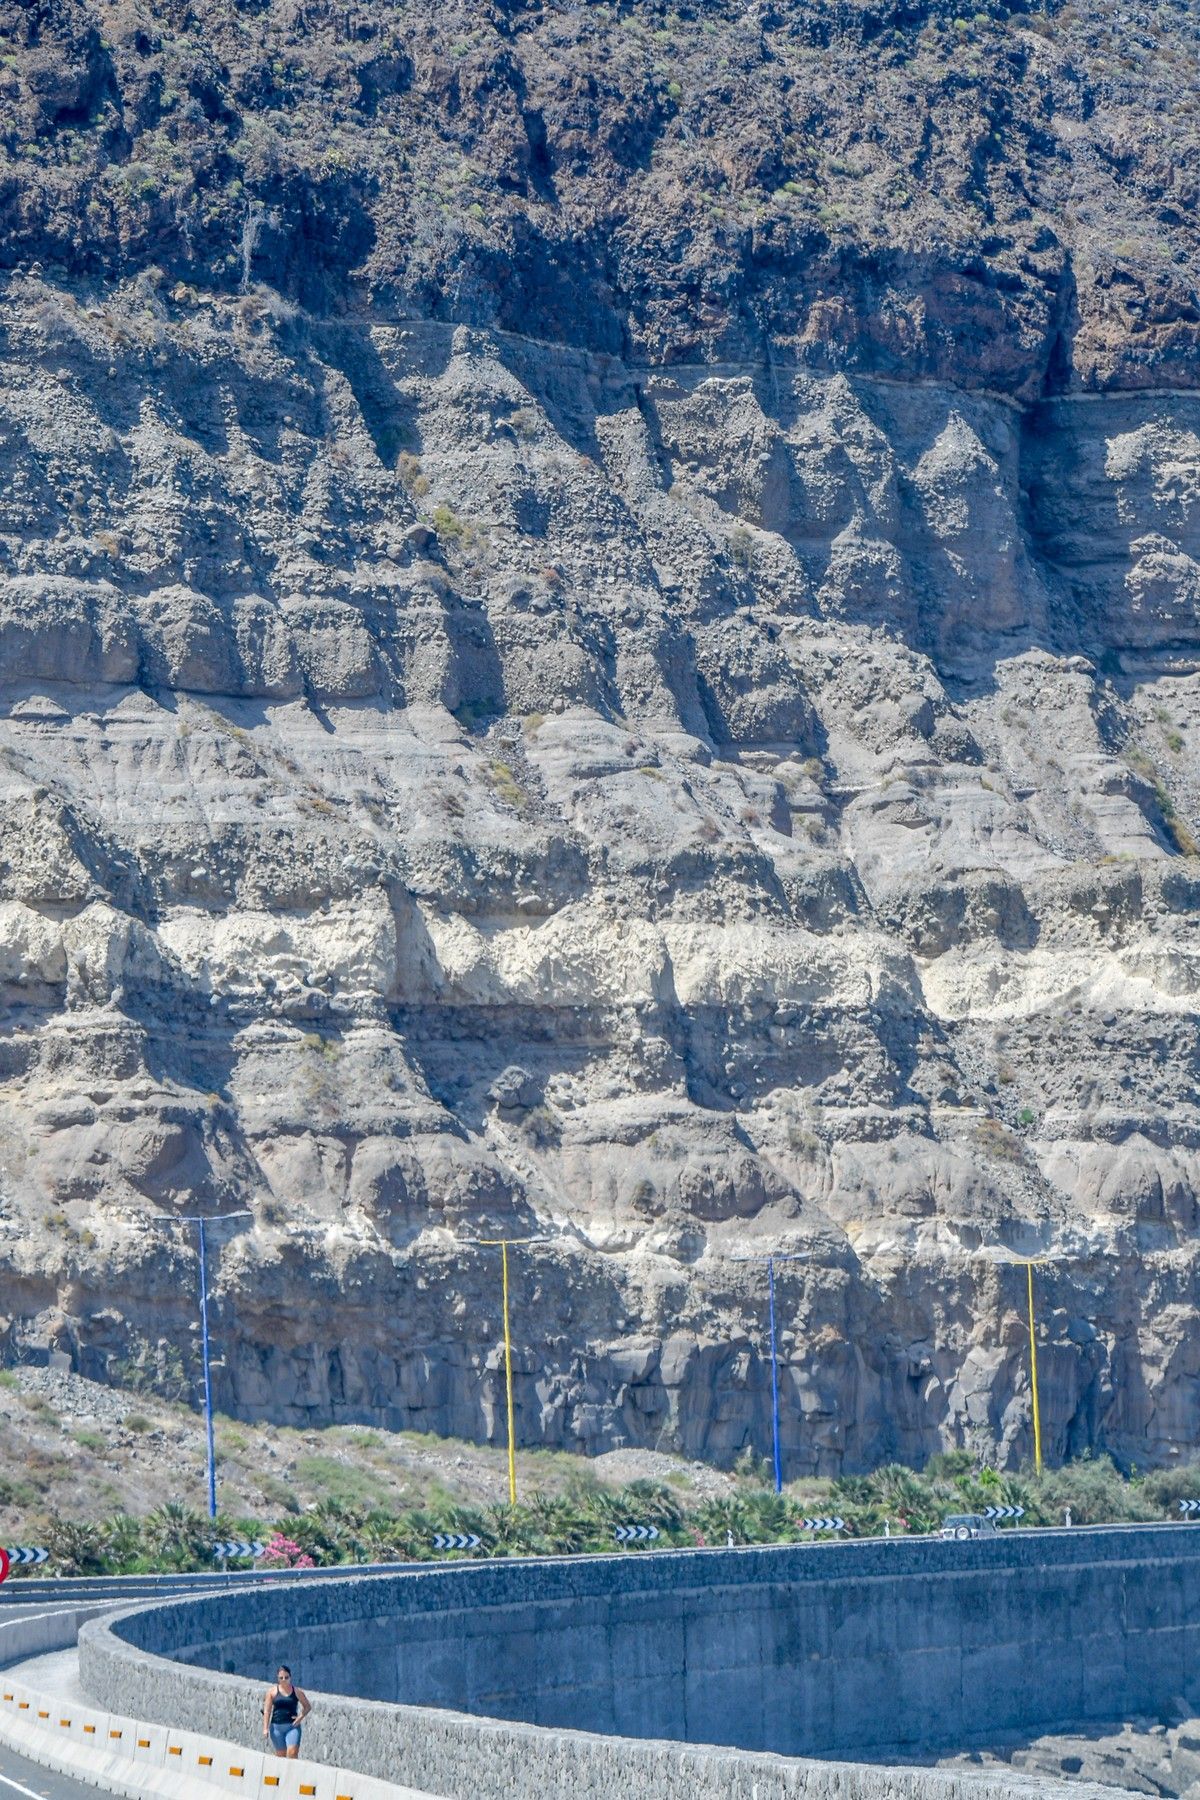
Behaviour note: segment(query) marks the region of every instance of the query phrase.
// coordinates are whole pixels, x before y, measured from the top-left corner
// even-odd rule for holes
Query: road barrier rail
[[[167,1599],[246,1587],[355,1576],[396,1575],[406,1566],[393,1562],[354,1565],[342,1564],[314,1568],[286,1568],[114,1576],[69,1577],[41,1575],[10,1579],[0,1587],[0,1620],[12,1607],[31,1606],[42,1607],[99,1601],[120,1604],[138,1600]]]
[[[0,1621],[0,1697],[0,1742],[46,1768],[77,1778],[103,1792],[140,1800],[147,1796],[162,1796],[162,1800],[213,1800],[220,1793],[244,1795],[249,1800],[432,1800],[411,1789],[381,1779],[299,1758],[291,1761],[205,1733],[184,1731],[100,1710],[77,1700],[65,1700],[19,1677],[27,1660],[74,1645],[81,1622],[106,1609],[104,1603]]]
[[[338,1563],[309,1568],[222,1570],[113,1576],[68,1577],[44,1574],[11,1577],[0,1586],[0,1621],[14,1608],[58,1606],[106,1601],[113,1605],[145,1600],[183,1598],[250,1587],[374,1576],[423,1575],[445,1565],[437,1561],[393,1562],[378,1563]],[[1084,1542],[1088,1534],[1104,1534],[1116,1529],[1126,1534],[1159,1532],[1165,1524],[1188,1524],[1189,1516],[1177,1520],[1083,1526],[1021,1526],[1020,1538],[1063,1538]],[[883,1542],[899,1545],[932,1540],[939,1534],[935,1531],[927,1539],[903,1533],[892,1537],[866,1537],[841,1540],[841,1548],[867,1555]],[[574,1559],[561,1555],[479,1557],[476,1562],[497,1562],[509,1568],[520,1565],[543,1567]],[[689,1557],[699,1554],[725,1554],[726,1545],[712,1545],[700,1553],[694,1546],[666,1547],[659,1545],[655,1555]],[[746,1554],[786,1547],[782,1542],[738,1546]],[[829,1520],[809,1524],[845,1523]]]

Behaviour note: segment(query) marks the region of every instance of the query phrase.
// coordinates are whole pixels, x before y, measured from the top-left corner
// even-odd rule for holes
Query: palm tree
[[[129,1572],[143,1555],[142,1534],[142,1522],[123,1511],[118,1511],[103,1522],[102,1531],[106,1543],[107,1559],[118,1572]]]
[[[176,1501],[167,1501],[147,1516],[142,1527],[142,1540],[148,1554],[161,1566],[177,1569],[211,1565],[214,1535],[211,1523],[205,1516]]]
[[[405,1522],[395,1516],[380,1509],[375,1509],[366,1515],[358,1535],[364,1559],[373,1562],[388,1562],[408,1560],[408,1552],[405,1542]]]
[[[57,1572],[67,1576],[100,1574],[106,1572],[106,1540],[102,1529],[97,1523],[66,1520],[56,1517],[51,1520],[45,1535],[47,1549]]]
[[[567,1496],[550,1496],[539,1490],[532,1496],[529,1505],[535,1548],[539,1553],[560,1554],[575,1553],[588,1545],[595,1532],[594,1522]]]

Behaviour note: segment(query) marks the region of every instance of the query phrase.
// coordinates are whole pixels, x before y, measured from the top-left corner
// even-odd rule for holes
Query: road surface
[[[0,1800],[15,1800],[21,1796],[26,1800],[97,1800],[99,1789],[46,1769],[0,1745]]]
[[[0,1800],[82,1800],[86,1797],[95,1800],[103,1791],[67,1776],[58,1774],[35,1763],[0,1744]],[[77,1673],[76,1651],[60,1653],[58,1658],[47,1656],[38,1660],[43,1664],[53,1664],[66,1658],[75,1663]],[[22,1609],[16,1616],[23,1620],[37,1618],[39,1608]],[[0,1614],[0,1619],[11,1619],[14,1615],[10,1612]]]

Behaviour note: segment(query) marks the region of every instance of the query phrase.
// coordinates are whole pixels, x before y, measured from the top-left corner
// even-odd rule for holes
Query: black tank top
[[[294,1687],[289,1695],[277,1689],[273,1698],[271,1724],[293,1724],[299,1707],[299,1698]]]

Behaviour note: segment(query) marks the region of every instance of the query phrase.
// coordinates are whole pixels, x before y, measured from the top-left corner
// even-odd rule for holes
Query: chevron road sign
[[[459,1533],[437,1533],[433,1539],[433,1548],[440,1550],[473,1550],[480,1547],[481,1539],[478,1535]]]
[[[7,1578],[12,1566],[42,1565],[48,1558],[49,1553],[47,1549],[39,1547],[25,1547],[19,1546],[8,1549],[0,1548],[0,1584]]]
[[[659,1534],[658,1528],[652,1525],[636,1524],[618,1526],[614,1528],[614,1537],[618,1543],[652,1541],[656,1540]]]
[[[44,1562],[50,1554],[49,1550],[31,1550],[27,1544],[14,1544],[13,1550],[0,1550],[0,1580],[9,1580],[9,1570],[15,1566],[20,1569],[34,1562]]]
[[[222,1560],[251,1558],[256,1559],[264,1554],[264,1545],[259,1542],[225,1541],[214,1544],[213,1549],[214,1558]]]
[[[1018,1519],[1024,1516],[1024,1508],[1019,1506],[990,1506],[984,1509],[984,1516],[989,1519]]]
[[[800,1521],[800,1528],[807,1531],[839,1531],[845,1529],[845,1520],[840,1517],[807,1518]]]
[[[1186,1516],[1194,1516],[1200,1512],[1200,1499],[1184,1499],[1179,1502],[1180,1511]]]

